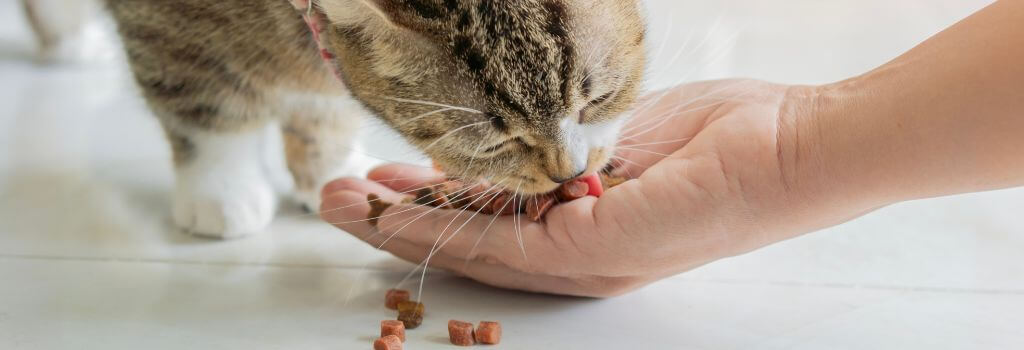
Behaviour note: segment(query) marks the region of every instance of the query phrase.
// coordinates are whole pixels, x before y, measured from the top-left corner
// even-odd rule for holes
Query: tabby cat
[[[645,28],[638,0],[315,0],[308,10],[328,19],[319,41],[330,53],[326,65],[302,15],[309,14],[286,0],[105,0],[115,19],[137,83],[153,112],[158,116],[173,149],[177,183],[172,216],[177,225],[193,233],[220,238],[258,232],[272,220],[277,202],[259,153],[268,121],[280,121],[288,164],[299,194],[310,208],[318,208],[320,186],[345,172],[350,146],[364,115],[374,115],[428,155],[445,171],[468,178],[483,178],[524,194],[547,192],[564,182],[606,166],[618,138],[624,115],[637,98],[645,65]]]

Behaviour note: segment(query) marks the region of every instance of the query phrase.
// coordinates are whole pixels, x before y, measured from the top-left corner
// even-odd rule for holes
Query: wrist
[[[849,219],[870,210],[897,202],[899,197],[884,189],[868,173],[876,173],[878,164],[866,155],[858,152],[856,145],[869,140],[856,140],[857,135],[871,134],[872,125],[868,120],[857,118],[864,113],[872,113],[862,110],[858,96],[864,95],[863,89],[869,88],[858,78],[834,84],[815,86],[792,86],[788,90],[779,111],[779,154],[782,177],[796,207],[805,209],[807,213],[819,216],[816,220],[820,226],[830,226]]]

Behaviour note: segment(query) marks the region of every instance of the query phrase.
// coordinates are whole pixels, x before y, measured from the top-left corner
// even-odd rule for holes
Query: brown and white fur
[[[569,179],[604,167],[613,152],[625,113],[636,100],[644,67],[644,26],[637,0],[315,0],[315,7],[330,19],[323,41],[338,56],[334,63],[345,84],[341,84],[322,61],[303,19],[287,0],[105,0],[117,23],[134,75],[148,103],[161,122],[173,148],[177,185],[173,208],[175,224],[196,234],[220,237],[237,236],[259,231],[274,217],[276,198],[260,159],[266,123],[277,120],[282,126],[288,166],[310,208],[318,208],[318,188],[346,170],[345,162],[362,117],[370,113],[394,129],[451,174],[472,179],[483,178],[524,194],[548,192]]]

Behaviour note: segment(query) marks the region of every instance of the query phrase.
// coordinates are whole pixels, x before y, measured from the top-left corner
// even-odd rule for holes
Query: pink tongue
[[[601,180],[598,174],[596,173],[578,179],[588,184],[589,188],[588,196],[601,197],[604,191]]]

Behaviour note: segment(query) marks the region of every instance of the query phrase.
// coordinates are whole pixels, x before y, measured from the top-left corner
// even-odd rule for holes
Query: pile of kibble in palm
[[[603,172],[564,183],[555,191],[545,194],[526,197],[518,196],[508,192],[489,192],[490,186],[482,184],[468,186],[455,179],[421,189],[402,203],[407,204],[411,203],[443,209],[461,209],[489,215],[512,215],[525,214],[528,219],[538,222],[542,221],[547,212],[559,203],[568,202],[588,196],[600,197],[605,191],[626,181],[626,179],[609,175]],[[368,194],[367,199],[371,207],[367,220],[371,225],[376,226],[380,217],[393,203],[384,202],[377,194]]]
[[[402,350],[406,339],[406,329],[417,329],[422,323],[425,310],[424,304],[410,300],[410,293],[404,290],[390,289],[385,296],[385,307],[399,312],[397,320],[387,320],[381,321],[381,328],[380,337],[374,343],[374,350]],[[464,346],[469,346],[477,344],[495,345],[500,343],[502,332],[500,323],[491,321],[481,321],[476,327],[471,323],[451,319],[448,324],[449,340],[453,345]]]

